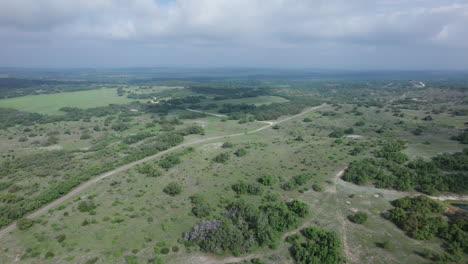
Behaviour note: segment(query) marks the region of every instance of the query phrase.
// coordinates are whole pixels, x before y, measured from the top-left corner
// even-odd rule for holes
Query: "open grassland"
[[[312,112],[300,118],[281,124],[278,129],[269,129],[253,134],[195,145],[193,152],[181,156],[182,163],[167,170],[163,169],[160,177],[148,177],[133,169],[114,175],[99,182],[64,204],[40,217],[38,223],[26,231],[15,230],[12,234],[0,238],[4,253],[0,255],[0,261],[10,261],[16,258],[21,258],[22,263],[83,263],[90,259],[97,257],[101,263],[128,263],[129,255],[139,263],[146,263],[149,258],[160,257],[166,263],[225,263],[258,257],[267,263],[292,263],[288,250],[289,244],[282,240],[274,249],[259,249],[238,258],[227,255],[219,256],[203,254],[191,248],[185,248],[181,241],[182,234],[200,220],[193,215],[189,197],[200,193],[212,207],[211,218],[223,214],[222,205],[233,199],[243,199],[253,204],[258,204],[263,196],[245,195],[236,195],[230,186],[241,181],[253,183],[262,175],[271,175],[275,181],[274,185],[262,188],[264,193],[279,193],[282,200],[298,199],[307,203],[312,213],[300,224],[317,225],[329,230],[336,230],[341,238],[343,255],[352,263],[403,263],[425,263],[426,261],[414,252],[429,248],[437,252],[442,251],[437,240],[420,241],[409,238],[392,223],[382,218],[381,213],[391,208],[389,201],[402,197],[404,193],[379,189],[368,186],[357,186],[340,180],[336,175],[353,160],[369,156],[382,139],[396,137],[391,131],[399,129],[396,125],[383,134],[376,133],[375,130],[398,119],[385,112],[378,112],[376,108],[358,108],[364,114],[357,116],[348,112],[354,108],[346,105],[338,109],[331,106],[321,109],[321,113],[336,112],[336,116],[325,116],[318,112]],[[227,132],[240,124],[219,121],[220,118],[208,117],[190,122],[203,122],[208,131]],[[357,135],[361,135],[360,139],[345,139],[339,144],[328,134],[338,128],[344,129],[353,126]],[[314,176],[303,186],[287,191],[280,187],[293,177],[308,172]],[[366,224],[360,225],[349,222],[346,217],[355,210],[367,212],[370,218]],[[174,197],[165,194],[162,189],[174,180],[182,185],[182,194]],[[77,207],[81,201],[93,202],[98,207],[91,212],[80,212]],[[229,153],[230,159],[224,164],[213,162],[213,158],[222,153]],[[365,145],[367,150],[354,157],[347,154],[357,145]],[[376,245],[388,239],[392,243],[390,249],[382,249]],[[238,157],[232,153],[242,147],[248,152],[244,157]],[[28,247],[40,257],[30,257],[23,255]],[[169,254],[162,254],[155,249],[170,248]],[[43,257],[48,252],[54,252],[54,258],[49,260]],[[147,163],[157,168],[161,158]],[[315,183],[323,186],[321,191],[312,190]],[[365,126],[355,127],[356,121],[365,121]],[[224,142],[232,143],[232,148],[222,148]],[[303,118],[309,118],[313,122],[303,122]],[[225,130],[215,124],[227,125]],[[291,235],[299,229],[291,229]],[[408,136],[402,133],[401,138]]]
[[[214,140],[179,149],[167,155],[146,162],[151,174],[137,166],[109,176],[91,185],[76,195],[37,218],[34,225],[25,230],[17,229],[0,237],[0,263],[123,263],[127,264],[144,263],[250,263],[253,257],[270,264],[293,263],[286,237],[296,233],[304,226],[319,226],[328,231],[336,231],[341,241],[340,251],[349,263],[428,263],[417,252],[429,249],[437,253],[444,252],[441,239],[416,240],[409,237],[382,214],[392,207],[390,201],[417,193],[412,188],[405,192],[374,188],[371,182],[360,186],[340,179],[341,173],[354,161],[372,157],[388,142],[398,140],[406,141],[404,152],[411,161],[421,157],[427,160],[441,153],[461,151],[465,145],[450,138],[464,128],[465,117],[431,110],[450,106],[451,102],[431,103],[423,101],[397,102],[405,96],[427,99],[431,92],[410,92],[403,95],[386,94],[386,104],[356,104],[347,102],[329,103],[319,109],[255,133],[245,133],[265,126],[268,123],[255,121],[246,113],[247,118],[204,116],[187,116],[189,104],[157,112],[144,111],[149,104],[135,104],[139,111],[118,111],[102,116],[93,116],[75,121],[65,121],[8,127],[0,132],[0,154],[3,161],[16,165],[0,179],[2,200],[0,206],[8,206],[12,198],[30,199],[58,182],[72,179],[79,172],[111,162],[124,161],[127,154],[144,150],[166,134],[176,134],[194,126],[204,131],[184,136],[178,144],[211,137],[234,134],[239,136]],[[311,212],[279,237],[275,243],[259,248],[255,246],[249,251],[239,255],[228,253],[218,255],[203,253],[195,246],[183,243],[182,234],[204,219],[209,220],[217,219],[226,214],[225,207],[229,202],[243,200],[252,205],[258,206],[275,195],[284,203],[296,199],[305,203]],[[272,95],[219,101],[204,98],[200,103],[266,104],[286,99]],[[164,92],[166,97],[195,95],[186,89],[130,87],[129,90],[140,89],[136,94],[147,92]],[[200,194],[211,209],[205,218],[196,217],[191,198]],[[233,186],[241,182],[261,186],[257,194],[235,193]],[[353,224],[346,217],[356,211],[366,212],[369,218],[365,224]],[[182,190],[179,195],[170,196],[163,190],[172,182],[180,184]],[[260,185],[259,177],[272,177],[272,185]],[[302,184],[290,184],[300,175],[309,175]],[[223,161],[216,160],[221,154],[228,158]],[[283,113],[276,121],[291,116]],[[91,208],[82,209],[83,201]],[[381,244],[387,240],[388,244],[384,249]],[[129,140],[142,135],[143,139]],[[217,112],[213,107],[206,112]],[[342,133],[338,136],[332,136],[338,131]],[[296,93],[308,93],[297,89]],[[32,159],[30,154],[39,154]],[[464,108],[458,104],[453,107]]]
[[[132,100],[122,96],[118,96],[115,89],[99,89],[95,90],[62,93],[43,95],[37,95],[20,97],[0,100],[0,108],[11,108],[28,112],[35,112],[43,114],[55,115],[64,114],[59,109],[63,107],[76,107],[84,109],[89,108],[109,105],[110,104],[121,104],[131,102]]]

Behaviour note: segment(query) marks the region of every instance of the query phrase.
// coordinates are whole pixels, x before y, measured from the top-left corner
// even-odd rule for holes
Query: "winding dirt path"
[[[299,117],[317,109],[324,107],[327,104],[322,104],[322,105],[310,108],[300,113],[281,120],[272,122],[266,121],[259,121],[268,123],[267,125],[257,129],[243,133],[232,134],[230,135],[216,136],[208,138],[204,138],[195,140],[188,142],[182,144],[168,149],[134,162],[127,164],[103,174],[100,175],[82,184],[65,195],[58,199],[50,203],[33,213],[27,216],[27,218],[32,219],[37,217],[70,198],[95,183],[110,176],[120,172],[124,171],[142,163],[161,156],[176,150],[189,146],[210,141],[231,137],[235,137],[258,132],[269,128],[276,124],[282,123],[295,118]],[[12,231],[16,228],[16,223],[13,223],[0,231],[0,236],[8,233]]]
[[[213,116],[220,117],[228,117],[227,115],[219,114],[211,113],[197,110],[186,108],[186,110],[193,112],[200,113]]]

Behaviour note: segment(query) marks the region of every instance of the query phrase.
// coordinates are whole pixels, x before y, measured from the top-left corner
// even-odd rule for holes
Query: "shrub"
[[[312,189],[317,192],[319,192],[323,191],[323,187],[318,183],[314,183],[312,186]]]
[[[232,189],[239,195],[244,194],[261,195],[263,191],[260,185],[256,184],[248,184],[244,182],[240,181],[239,183],[232,185]]]
[[[348,219],[352,222],[358,224],[363,224],[367,221],[368,217],[367,213],[363,212],[360,211],[352,215],[348,215]]]
[[[179,247],[177,246],[173,246],[172,249],[173,252],[178,252],[179,251]]]
[[[246,155],[247,153],[247,151],[243,148],[238,148],[240,149],[236,150],[237,151],[233,153],[238,157],[241,157]]]
[[[166,194],[173,196],[180,194],[182,191],[182,186],[179,184],[175,182],[172,182],[168,184],[163,190]]]
[[[97,263],[97,262],[99,258],[98,257],[94,257],[94,258],[89,259],[84,263],[87,264],[93,264]]]
[[[208,204],[204,203],[200,203],[196,205],[192,208],[192,210],[193,214],[197,217],[201,218],[209,216],[212,210],[212,209]]]
[[[224,144],[223,142],[222,148],[232,148],[234,145],[233,144],[229,142],[225,142]]]
[[[62,242],[66,239],[66,235],[62,234],[56,237],[57,241],[57,242],[61,243]]]
[[[159,161],[159,165],[163,168],[165,169],[169,169],[181,163],[181,161],[178,155],[173,154],[169,154]]]
[[[34,222],[34,221],[28,218],[22,218],[18,220],[16,224],[17,224],[17,227],[21,230],[25,230],[33,226]]]
[[[81,201],[78,205],[77,209],[81,212],[89,212],[95,209],[96,209],[96,205],[91,201]]]
[[[340,138],[344,136],[344,131],[340,129],[336,129],[336,130],[329,134],[328,136],[332,138]]]
[[[85,140],[93,138],[90,136],[92,135],[87,134],[83,134],[80,136],[80,140]]]
[[[50,259],[54,258],[55,254],[53,252],[49,251],[45,254],[45,259]]]
[[[258,182],[265,186],[270,186],[274,184],[275,182],[274,178],[270,175],[265,175],[263,176],[259,178],[258,177]]]
[[[170,249],[166,247],[161,249],[161,254],[168,254],[170,251]]]
[[[224,153],[219,154],[212,160],[218,163],[225,163],[229,160],[230,154],[226,152]]]

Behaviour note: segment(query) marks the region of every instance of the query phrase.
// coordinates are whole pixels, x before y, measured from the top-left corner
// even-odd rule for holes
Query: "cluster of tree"
[[[299,175],[295,176],[291,179],[285,183],[281,185],[281,188],[286,191],[295,189],[296,188],[303,185],[309,181],[312,177],[312,175],[310,174],[301,174],[303,175]]]
[[[133,144],[145,139],[151,137],[155,136],[155,134],[148,132],[143,132],[135,135],[127,136],[122,142],[126,144]]]
[[[192,104],[196,104],[207,98],[204,96],[187,96],[185,97],[178,98],[174,98],[164,101],[167,103],[173,105],[177,105]]]
[[[161,176],[161,171],[150,164],[146,163],[136,167],[136,169],[138,172],[143,174],[149,177],[157,177]]]
[[[371,180],[377,188],[391,188],[402,191],[408,191],[413,188],[424,193],[431,194],[448,191],[458,193],[463,193],[468,191],[468,178],[466,172],[468,169],[468,149],[455,153],[450,154],[446,153],[436,156],[430,161],[417,160],[407,163],[408,157],[400,151],[405,148],[405,144],[399,140],[385,144],[380,151],[375,152],[375,156],[381,159],[369,158],[352,162],[345,172],[343,179],[350,182],[360,185],[368,184]]]
[[[65,92],[79,91],[86,90],[98,89],[99,87],[86,82],[70,81],[45,80],[41,80],[13,78],[0,78],[0,99],[30,95],[47,94]]]
[[[183,237],[188,245],[193,244],[197,245],[202,251],[214,253],[231,252],[237,254],[244,253],[254,246],[273,245],[278,239],[279,235],[298,224],[298,215],[289,209],[285,203],[277,200],[273,201],[265,201],[257,207],[242,200],[237,200],[228,204],[225,208],[225,212],[220,218],[211,220],[204,220],[200,223],[194,226],[191,231],[183,233]]]
[[[401,198],[392,202],[394,208],[388,211],[385,216],[403,230],[411,237],[416,239],[425,240],[438,237],[446,241],[445,249],[454,257],[459,258],[461,253],[468,254],[468,220],[465,218],[457,218],[450,214],[448,220],[442,215],[444,209],[443,205],[438,202],[431,199],[423,195],[422,196]]]
[[[186,112],[188,113],[181,114],[179,117],[182,119],[192,119],[203,118],[207,116],[206,114],[198,112]]]
[[[199,134],[197,135],[204,135],[204,128],[200,126],[196,125],[193,125],[182,129],[180,129],[176,132],[183,136]]]
[[[159,161],[159,166],[165,169],[169,169],[181,163],[181,159],[180,159],[179,155],[175,154],[169,154],[165,156]]]
[[[268,88],[241,87],[234,88],[232,87],[223,87],[219,85],[217,86],[207,86],[209,85],[197,86],[194,85],[189,88],[194,92],[202,94],[206,94],[213,95],[215,100],[234,99],[262,96],[263,95],[267,95],[271,93],[271,90]]]
[[[29,126],[29,125],[50,123],[64,121],[71,121],[88,120],[92,117],[100,117],[108,115],[118,114],[122,112],[130,112],[130,108],[138,107],[138,104],[133,103],[128,105],[114,105],[112,104],[108,106],[85,109],[81,109],[73,107],[66,107],[59,109],[66,114],[60,115],[45,115],[37,113],[29,113],[7,108],[0,108],[0,129],[11,127],[17,125]]]
[[[263,192],[263,190],[259,184],[254,184],[256,183],[249,184],[242,181],[232,185],[231,187],[234,192],[239,195],[246,194],[257,195],[261,195]]]
[[[105,162],[96,162],[85,167],[75,174],[67,177],[63,180],[53,184],[38,195],[29,199],[25,199],[12,204],[0,204],[0,227],[3,227],[50,202],[61,197],[83,182],[88,180],[95,176],[118,167],[157,153],[180,144],[184,138],[177,130],[173,132],[165,133],[153,138],[149,141],[136,147],[126,149],[122,158]],[[42,153],[39,155],[35,154],[12,160],[5,161],[1,166],[0,177],[9,174],[21,172],[21,169],[28,169],[36,167],[47,168],[56,171],[62,170],[64,166],[73,166],[73,162],[70,161],[73,156],[71,152],[63,151],[50,151],[47,156]],[[60,169],[56,166],[62,166]],[[191,150],[187,147],[187,151]]]
[[[328,232],[319,227],[314,226],[310,227],[306,227],[301,230],[302,238],[298,234],[288,237],[286,240],[292,244],[290,252],[295,262],[299,264],[322,263],[333,264],[344,263],[345,261],[342,257],[340,252],[341,244],[339,239],[335,232]]]

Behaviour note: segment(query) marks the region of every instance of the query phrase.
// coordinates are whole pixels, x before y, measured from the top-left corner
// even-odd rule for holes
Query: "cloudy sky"
[[[287,68],[358,69],[468,69],[468,0],[0,0],[0,66],[41,67],[118,67],[141,66],[188,66],[192,67],[237,66]]]

